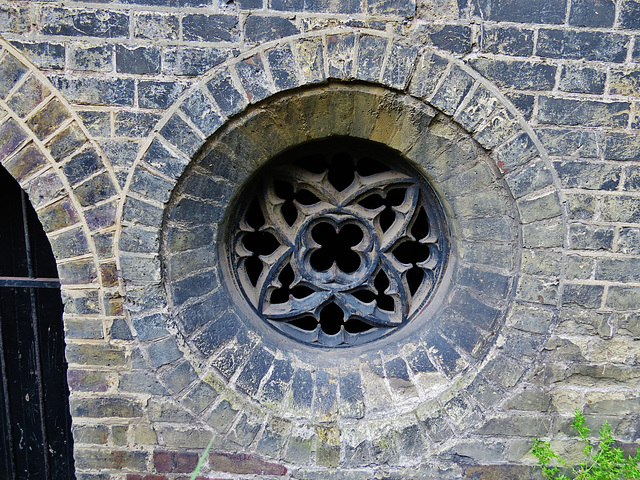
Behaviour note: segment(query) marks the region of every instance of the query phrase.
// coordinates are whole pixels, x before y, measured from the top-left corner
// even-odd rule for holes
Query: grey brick
[[[579,224],[571,224],[569,235],[572,249],[587,250],[611,250],[615,231],[614,228]]]
[[[294,23],[285,18],[279,17],[256,15],[250,15],[245,22],[245,33],[247,41],[255,43],[261,43],[297,34],[298,30]]]
[[[610,93],[636,97],[640,97],[640,72],[633,70],[611,70],[609,86]]]
[[[33,64],[42,69],[60,70],[64,68],[65,50],[65,45],[52,42],[27,42],[11,41],[12,45],[26,55]]]
[[[598,308],[600,307],[604,290],[604,286],[598,285],[570,284],[565,285],[562,297],[562,305],[578,305],[587,308]]]
[[[499,25],[486,25],[483,30],[479,40],[481,50],[485,52],[510,55],[525,56],[531,55],[533,51],[533,31],[529,29],[517,27],[503,27]]]
[[[258,346],[253,352],[246,365],[240,374],[236,381],[236,385],[240,390],[249,395],[253,396],[257,393],[261,380],[267,373],[275,357],[265,349]]]
[[[144,46],[132,48],[122,45],[116,45],[116,70],[120,73],[143,74],[156,74],[160,72],[161,55],[161,51],[159,47],[144,47]]]
[[[617,247],[620,252],[626,254],[633,254],[640,255],[640,228],[623,228],[620,233],[618,238]]]
[[[163,73],[168,75],[189,76],[196,76],[205,73],[214,67],[222,63],[229,57],[230,51],[224,48],[210,47],[189,47],[179,46],[177,47],[168,47],[164,49]]]
[[[141,108],[162,109],[167,109],[179,96],[183,92],[185,85],[177,82],[159,81],[140,81],[138,85],[138,103]]]
[[[565,65],[562,69],[560,80],[558,86],[560,90],[567,92],[600,94],[604,93],[605,82],[606,78],[606,72],[601,70],[585,67],[580,67],[573,65]]]
[[[153,40],[177,40],[179,36],[179,20],[176,15],[168,13],[159,13],[141,12],[139,13],[134,13],[133,22],[134,20],[134,37],[137,38]]]
[[[85,10],[47,6],[43,6],[37,12],[36,22],[38,30],[43,34],[48,35],[82,36],[108,38],[126,38],[129,33],[129,17],[126,13],[102,9],[98,10]]]
[[[566,9],[566,5],[564,1],[545,0],[499,0],[495,1],[483,0],[476,1],[476,14],[481,16],[482,20],[502,21],[506,21],[522,23],[539,23],[560,24],[564,23]]]
[[[216,368],[225,379],[229,380],[245,362],[251,353],[252,347],[245,332],[242,331],[235,334],[235,340],[225,345],[217,356],[211,361],[211,365]]]
[[[172,336],[167,338],[150,344],[146,349],[152,366],[157,368],[163,365],[171,364],[182,357],[182,353],[177,346],[176,341]]]
[[[368,2],[368,13],[373,14],[390,15],[394,15],[406,17],[414,15],[416,10],[416,4],[415,0],[372,0]]]
[[[327,60],[329,71],[329,76],[334,78],[343,79],[348,79],[353,77],[353,68],[355,53],[355,35],[350,34],[348,35],[332,35],[327,37]]]
[[[543,96],[539,98],[539,109],[538,118],[540,122],[546,124],[591,126],[594,127],[600,126],[619,127],[623,127],[627,125],[629,114],[630,104],[626,102],[609,102],[578,100],[546,97]]]
[[[636,310],[638,305],[640,302],[640,290],[636,287],[623,287],[611,286],[609,289],[606,301],[606,306],[618,310]]]
[[[636,258],[598,258],[595,276],[595,280],[602,280],[620,282],[640,282],[640,259]]]
[[[471,62],[471,65],[483,75],[498,85],[507,88],[513,88],[527,90],[548,90],[552,88],[555,82],[555,77],[556,67],[542,63],[537,63],[525,61],[514,61],[495,60],[480,58]]]
[[[236,88],[233,83],[229,74],[224,73],[217,76],[208,83],[207,86],[221,110],[223,114],[229,116],[234,114],[241,110],[246,104],[244,97]]]
[[[289,45],[285,45],[272,48],[266,52],[267,59],[277,91],[285,90],[297,87],[299,84],[296,73],[296,66],[292,51]]]
[[[567,259],[565,275],[568,280],[583,280],[590,279],[594,270],[594,266],[595,262],[593,258],[580,255],[568,255]]]
[[[117,111],[115,118],[115,133],[117,136],[128,137],[145,138],[161,117],[160,115],[150,112],[132,111]]]
[[[516,291],[516,298],[521,301],[545,304],[548,305],[555,305],[558,297],[558,281],[553,278],[536,277],[527,275],[522,275],[519,280]]]
[[[188,156],[192,155],[200,148],[203,143],[203,141],[178,114],[174,114],[160,131],[160,132],[165,139],[174,145],[182,152]]]
[[[31,21],[29,17],[29,6],[11,5],[11,4],[0,7],[0,29],[4,32],[16,33],[17,34],[30,32],[31,27]]]
[[[102,78],[84,77],[74,78],[59,76],[55,76],[50,78],[55,87],[64,95],[66,99],[74,103],[94,105],[127,106],[134,106],[135,86],[134,80],[122,78]]]
[[[87,138],[76,123],[73,123],[55,135],[46,145],[55,161],[60,161],[73,152],[77,150],[86,143]]]
[[[363,36],[360,40],[359,44],[358,55],[357,73],[356,75],[358,79],[368,81],[377,82],[380,76],[385,54],[387,43],[387,39],[373,36]]]
[[[14,57],[11,55],[5,55],[0,62],[0,97],[5,98],[8,93],[14,86],[17,81],[27,72],[27,68]]]
[[[621,167],[615,165],[598,163],[575,160],[568,160],[564,161],[554,162],[554,166],[564,188],[580,188],[598,190],[605,190],[612,191],[617,189],[621,175]]]
[[[415,66],[415,63],[418,52],[417,48],[412,46],[408,46],[392,43],[389,56],[382,79],[382,82],[392,88],[405,89]]]
[[[497,147],[520,130],[519,124],[512,114],[506,110],[501,109],[494,113],[487,123],[478,131],[472,137],[486,148],[491,149]]]
[[[640,160],[640,140],[637,134],[633,133],[613,132],[607,134],[605,138],[605,158],[613,160]]]
[[[530,136],[526,133],[522,133],[505,143],[495,150],[496,162],[499,168],[505,173],[513,170],[527,163],[538,155],[538,150]]]
[[[607,196],[602,199],[601,203],[602,221],[632,223],[640,223],[640,197]]]
[[[472,131],[494,111],[498,101],[484,86],[479,85],[470,98],[468,98],[463,108],[458,111],[454,117],[467,131]]]
[[[273,368],[269,377],[265,382],[262,389],[261,398],[270,405],[277,405],[282,402],[286,395],[294,372],[290,361],[283,359],[275,359],[273,363]]]
[[[535,130],[538,136],[550,155],[565,156],[572,156],[586,158],[597,158],[600,154],[600,144],[603,143],[599,133],[580,130],[576,130],[548,128],[542,128]]]
[[[113,45],[107,45],[77,44],[72,44],[69,58],[70,68],[74,70],[102,72],[107,72],[113,70]]]
[[[453,115],[463,99],[467,94],[473,83],[473,78],[455,65],[451,70],[438,90],[432,98],[432,103],[435,107],[440,109],[449,115]]]
[[[640,29],[640,3],[636,0],[622,0],[620,4],[619,22],[622,28],[636,29]]]
[[[470,27],[461,25],[429,25],[427,36],[428,43],[444,50],[460,54],[471,51],[472,47],[472,32]]]
[[[198,41],[213,42],[222,41],[233,42],[239,40],[239,32],[236,28],[238,24],[238,18],[234,15],[212,15],[190,14],[184,16],[182,20],[183,35],[185,40],[192,41]]]
[[[245,328],[236,315],[232,313],[225,313],[218,319],[208,324],[194,336],[193,343],[205,356],[209,356],[224,342],[234,337],[238,332],[242,332]]]
[[[621,63],[625,60],[629,41],[629,37],[615,33],[561,30],[553,30],[541,29],[539,33],[536,54],[543,57],[596,61]]]
[[[593,218],[596,210],[596,198],[590,194],[585,194],[577,193],[575,194],[568,194],[566,197],[569,216],[571,219],[586,220]]]
[[[360,0],[346,0],[336,4],[328,0],[304,0],[304,11],[318,13],[332,13],[354,14],[361,13],[362,9]]]
[[[523,246],[534,248],[559,247],[563,245],[564,234],[560,223],[554,221],[554,223],[546,224],[537,222],[523,226]]]
[[[514,197],[519,198],[523,196],[534,192],[552,184],[553,180],[551,172],[542,161],[538,159],[533,162],[526,168],[521,169],[512,174],[508,174],[505,178]]]
[[[409,92],[418,97],[426,98],[431,96],[434,92],[438,82],[445,70],[448,64],[448,60],[433,53],[428,52],[419,58],[417,62],[416,71],[413,76],[409,86]]]
[[[107,111],[98,111],[88,110],[86,111],[78,111],[78,113],[84,126],[88,129],[90,135],[97,137],[106,137],[111,135],[111,126],[110,113]]]
[[[572,0],[571,9],[569,17],[569,24],[572,25],[587,27],[612,27],[615,17],[615,4],[613,0]]]
[[[239,78],[246,93],[250,103],[255,103],[271,95],[271,88],[263,65],[261,56],[257,54],[238,63],[235,66]]]
[[[503,298],[506,294],[509,286],[509,277],[501,274],[480,269],[476,267],[461,265],[458,270],[456,276],[457,283],[474,289],[487,295],[499,298]]]

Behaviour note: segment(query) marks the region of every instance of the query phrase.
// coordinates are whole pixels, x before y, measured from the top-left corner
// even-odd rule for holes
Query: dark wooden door
[[[55,261],[48,241],[33,209],[17,182],[0,166],[0,204],[3,208],[0,230],[0,480],[59,480],[73,479],[72,444],[64,351],[61,296]]]

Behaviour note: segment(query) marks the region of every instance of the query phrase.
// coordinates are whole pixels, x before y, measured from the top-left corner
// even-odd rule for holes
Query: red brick
[[[179,452],[157,451],[154,454],[154,465],[157,472],[164,473],[191,473],[196,467],[198,460],[198,456],[196,453],[188,452]]]
[[[286,467],[278,464],[266,462],[248,454],[238,454],[210,453],[209,458],[210,466],[212,470],[232,473],[247,474],[278,475],[285,475],[287,471]]]

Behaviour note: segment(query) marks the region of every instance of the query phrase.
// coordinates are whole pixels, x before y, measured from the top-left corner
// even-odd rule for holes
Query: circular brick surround
[[[378,418],[410,411],[417,405],[441,396],[468,374],[471,378],[500,333],[517,277],[521,244],[517,207],[508,187],[486,152],[466,132],[428,105],[412,98],[376,86],[331,84],[273,98],[249,109],[212,138],[181,178],[168,205],[162,243],[162,256],[171,320],[192,365],[204,379],[216,378],[251,398],[259,405],[291,418],[331,421],[352,417]],[[390,337],[342,351],[312,348],[273,333],[243,301],[224,258],[224,223],[237,222],[237,210],[232,204],[246,183],[268,160],[294,145],[335,135],[350,136],[381,143],[399,152],[430,181],[442,202],[451,231],[451,259],[440,288],[432,301],[413,322]],[[365,408],[363,384],[388,382],[401,393],[401,400],[382,394]],[[286,403],[285,386],[292,382],[291,403]],[[317,392],[313,401],[307,391],[314,385]]]

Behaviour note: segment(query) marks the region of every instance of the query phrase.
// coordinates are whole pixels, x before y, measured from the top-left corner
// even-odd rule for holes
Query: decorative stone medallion
[[[229,254],[237,280],[245,296],[261,318],[280,331],[300,341],[317,346],[344,347],[359,345],[390,334],[414,319],[439,285],[448,259],[449,243],[444,213],[434,191],[396,152],[378,143],[347,137],[331,137],[295,147],[263,167],[241,199],[242,209],[228,243]]]

